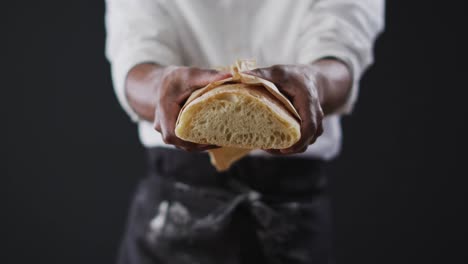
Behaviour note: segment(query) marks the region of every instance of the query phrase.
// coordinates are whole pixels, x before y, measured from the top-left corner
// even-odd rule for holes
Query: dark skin
[[[334,112],[344,104],[349,94],[352,83],[352,79],[350,71],[344,62],[331,58],[319,60],[309,65],[275,65],[270,67],[257,69],[246,73],[266,79],[274,83],[278,88],[292,103],[301,117],[301,139],[290,148],[279,150],[265,150],[273,154],[290,154],[304,152],[309,145],[314,143],[323,132],[322,121],[325,116]],[[214,81],[224,79],[231,76],[229,73],[191,67],[161,66],[154,64],[146,63],[135,66],[129,73],[127,77],[125,91],[130,105],[142,119],[153,122],[156,130],[162,134],[164,142],[188,151],[200,151],[214,148],[217,146],[196,144],[182,140],[175,135],[175,124],[179,111],[192,92]]]

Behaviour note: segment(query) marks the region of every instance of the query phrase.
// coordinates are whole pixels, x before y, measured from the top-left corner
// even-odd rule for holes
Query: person
[[[252,0],[106,0],[106,24],[107,32],[106,55],[110,62],[115,92],[122,107],[138,125],[140,140],[147,150],[148,174],[139,184],[129,213],[128,222],[118,257],[118,263],[316,263],[333,263],[333,258],[329,196],[326,191],[327,181],[324,165],[339,154],[341,141],[340,117],[351,112],[357,97],[359,78],[373,61],[373,44],[384,25],[384,0],[298,0],[294,1]],[[178,139],[174,133],[177,116],[184,102],[193,91],[215,81],[228,77],[230,73],[214,70],[217,66],[231,65],[238,58],[255,58],[259,68],[246,73],[272,81],[285,96],[289,98],[301,117],[301,139],[290,148],[279,150],[257,150],[238,162],[226,172],[218,173],[210,164],[206,150],[217,146],[195,144]]]

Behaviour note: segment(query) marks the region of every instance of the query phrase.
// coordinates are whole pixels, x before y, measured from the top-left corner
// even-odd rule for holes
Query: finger
[[[204,151],[212,149],[220,148],[219,146],[213,145],[204,145],[191,142],[184,141],[182,140],[184,143],[184,145],[174,145],[176,148],[181,149],[185,151],[191,152],[200,151]]]
[[[283,155],[279,149],[264,149],[264,151],[273,155]]]
[[[284,149],[280,151],[285,154],[296,153],[300,152],[303,148],[308,146],[310,141],[313,136],[315,132],[315,127],[311,121],[309,120],[311,119],[306,119],[302,122],[301,127],[301,137],[298,142],[297,142],[292,146],[288,148]]]
[[[154,129],[158,132],[161,133],[161,128],[160,121],[156,112],[155,112],[154,116],[154,120],[153,125]]]
[[[221,147],[216,145],[202,144],[196,144],[196,149],[202,151],[206,150],[217,149]]]
[[[301,118],[301,137],[298,142],[297,142],[292,146],[288,148],[282,150],[283,153],[292,153],[299,152],[304,146],[308,146],[310,141],[315,133],[316,133],[317,125],[312,115],[312,107],[309,99],[302,97],[296,97],[293,102],[293,103]]]
[[[167,144],[170,144],[181,147],[190,147],[189,141],[188,143],[183,141],[175,135],[175,125],[177,117],[177,113],[181,110],[179,106],[176,102],[160,102],[158,105],[159,110],[158,113],[159,122],[161,129],[161,133],[163,137],[163,141]]]
[[[274,66],[263,68],[259,68],[252,70],[243,72],[243,73],[259,77],[263,79],[265,79],[275,83],[286,78],[286,73],[283,65],[272,65]]]
[[[309,143],[310,144],[314,144],[318,138],[322,135],[324,130],[323,126],[323,122],[324,114],[320,104],[318,101],[319,100],[314,100],[313,107],[314,111],[313,112],[313,119],[314,121],[315,119],[316,129],[314,132],[313,137]]]
[[[228,78],[233,76],[228,72],[223,71],[223,72],[215,70],[211,70],[195,68],[191,68],[188,72],[188,81],[190,88],[195,89],[197,89],[205,86],[212,82],[213,82],[221,80]]]
[[[317,129],[315,134],[314,134],[312,139],[309,143],[309,145],[314,144],[319,137],[323,134],[323,123],[320,121]]]
[[[283,154],[282,149],[273,149],[263,150],[269,153],[270,154],[277,156],[282,156],[289,155],[301,152],[305,151],[306,148],[304,147],[303,146],[304,150],[302,151],[301,150],[294,152],[290,152],[284,153]]]
[[[299,86],[304,84],[300,82],[294,77],[288,75],[284,65],[275,65],[268,68],[261,68],[249,71],[243,72],[250,75],[256,76],[269,81],[275,84],[275,85],[280,91],[283,95],[291,101],[293,101],[300,87]]]
[[[304,145],[306,146],[302,146],[302,147],[297,149],[293,151],[287,152],[285,153],[281,152],[277,155],[290,155],[295,154],[302,153],[306,151],[308,147],[308,145]]]
[[[307,145],[303,147],[294,153],[302,153],[306,152],[307,148],[308,150],[308,145]]]
[[[270,79],[272,78],[271,77],[268,71],[268,68],[258,68],[256,69],[243,72],[245,74],[251,75],[262,78],[263,79],[269,80],[270,81],[274,81]]]
[[[182,105],[192,93],[197,90],[204,87],[210,83],[228,78],[233,76],[228,72],[222,72],[214,70],[210,70],[194,68],[189,68],[185,73],[184,79],[183,77],[182,82],[178,84],[183,87],[181,94],[175,99]]]

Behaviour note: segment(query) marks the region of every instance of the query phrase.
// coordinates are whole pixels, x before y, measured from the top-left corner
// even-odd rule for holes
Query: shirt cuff
[[[141,120],[138,115],[131,107],[126,96],[125,89],[125,84],[127,76],[130,70],[138,64],[147,63],[155,63],[161,65],[179,65],[180,61],[179,57],[166,47],[162,45],[155,44],[150,47],[137,49],[130,52],[122,52],[112,63],[111,69],[112,73],[114,90],[116,94],[118,101],[123,109],[128,114],[132,121],[137,122]]]
[[[349,114],[352,112],[355,103],[357,99],[359,88],[359,83],[361,75],[362,70],[357,57],[351,52],[344,47],[336,44],[330,44],[326,43],[328,44],[318,47],[306,49],[308,51],[302,53],[298,59],[298,63],[303,64],[309,64],[321,59],[328,57],[333,57],[345,63],[348,67],[351,72],[352,78],[352,85],[351,90],[346,101],[339,109],[335,110],[334,114]]]

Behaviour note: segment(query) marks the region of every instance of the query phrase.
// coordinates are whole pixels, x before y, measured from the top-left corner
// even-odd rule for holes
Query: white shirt
[[[354,83],[349,97],[345,105],[333,115],[329,115],[323,120],[324,133],[305,153],[297,155],[325,159],[331,159],[339,153],[341,141],[340,115],[351,112],[357,96],[359,79],[363,72],[373,61],[372,49],[374,41],[384,24],[384,0],[181,0],[106,0],[107,5],[106,14],[107,39],[106,54],[111,64],[114,86],[119,102],[132,119],[138,123],[141,142],[146,146],[166,146],[159,133],[154,130],[151,123],[141,120],[129,105],[124,92],[124,85],[127,73],[135,65],[146,62],[152,62],[162,65],[181,65],[207,68],[230,65],[238,58],[256,59],[259,67],[265,67],[277,64],[308,64],[325,57],[335,57],[347,63],[353,74]],[[266,153],[261,150],[255,153]]]

